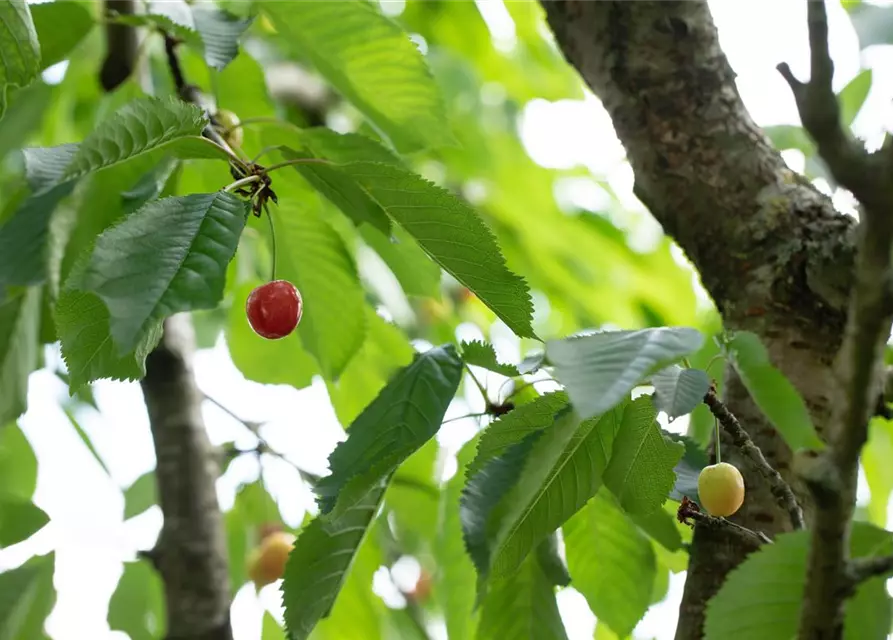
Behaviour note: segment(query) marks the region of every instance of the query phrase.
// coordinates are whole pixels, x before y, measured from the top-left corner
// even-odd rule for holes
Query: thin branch
[[[793,528],[797,530],[804,528],[803,512],[791,488],[778,472],[768,462],[763,454],[725,404],[717,396],[714,387],[705,396],[704,401],[720,424],[731,437],[733,443],[763,476],[767,480],[771,492],[778,502],[780,506],[788,512]]]
[[[702,512],[690,501],[684,500],[678,509],[677,516],[683,523],[690,524],[687,520],[693,520],[699,525],[711,529],[725,531],[736,537],[745,544],[754,548],[758,548],[764,544],[772,544],[771,539],[761,532],[757,532],[732,522],[724,518],[712,516]]]
[[[853,589],[863,582],[875,577],[886,577],[893,574],[893,555],[887,555],[885,556],[876,556],[853,559],[848,563],[847,574]]]
[[[811,79],[807,84],[796,79],[784,63],[777,68],[792,89],[804,128],[817,143],[818,151],[834,178],[853,193],[862,205],[853,285],[843,343],[835,363],[837,397],[832,399],[833,413],[824,437],[829,446],[809,467],[812,471],[801,473],[817,503],[798,638],[805,640],[838,638],[843,625],[843,604],[848,592],[847,540],[855,502],[859,453],[867,438],[869,418],[876,412],[883,385],[883,352],[893,319],[891,304],[891,246],[893,242],[893,159],[889,145],[869,155],[852,137],[840,121],[840,108],[832,88],[833,63],[829,54],[827,19],[824,0],[806,3],[811,57]]]

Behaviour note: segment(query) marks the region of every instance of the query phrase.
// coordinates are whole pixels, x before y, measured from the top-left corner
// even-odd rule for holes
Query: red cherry
[[[291,333],[296,327],[301,319],[303,303],[300,293],[293,284],[285,280],[276,280],[255,288],[248,297],[246,303],[246,312],[250,326],[260,336],[269,339],[280,339]]]

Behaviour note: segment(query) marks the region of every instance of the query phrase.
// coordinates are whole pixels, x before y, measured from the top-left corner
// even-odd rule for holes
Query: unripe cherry
[[[698,479],[698,491],[701,504],[710,515],[724,517],[729,516],[737,512],[743,503],[745,492],[744,480],[740,472],[736,467],[724,462],[705,467],[701,472]]]
[[[224,133],[224,139],[231,147],[241,147],[244,138],[242,128],[238,126],[240,124],[240,120],[234,112],[227,110],[218,110],[214,116]]]
[[[302,316],[303,304],[300,292],[293,284],[285,280],[275,280],[254,289],[249,295],[246,302],[246,313],[250,325],[257,334],[267,339],[279,339],[288,335],[296,328]]]

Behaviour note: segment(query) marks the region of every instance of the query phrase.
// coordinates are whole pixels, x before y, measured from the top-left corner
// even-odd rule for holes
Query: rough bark
[[[829,200],[789,169],[746,111],[735,85],[733,72],[723,52],[706,2],[598,2],[572,0],[542,3],[561,50],[608,110],[635,174],[635,193],[696,266],[728,329],[746,329],[759,334],[775,363],[804,397],[821,435],[829,424],[835,381],[831,364],[841,344],[852,277],[855,223],[835,212]],[[701,638],[706,601],[718,590],[729,570],[741,562],[747,552],[724,532],[696,527],[676,638],[682,640]],[[808,493],[792,474],[790,450],[754,405],[736,375],[728,371],[724,400],[771,464],[797,492],[809,523],[813,512]],[[742,469],[749,494],[734,521],[772,536],[790,528],[789,516],[772,496],[764,479],[724,438],[724,458]]]
[[[157,459],[156,472],[159,502],[165,520],[159,538],[150,555],[163,580],[168,622],[167,640],[232,640],[230,620],[230,589],[223,518],[218,504],[215,484],[219,474],[217,458],[206,433],[201,411],[202,396],[196,385],[192,370],[194,335],[188,316],[179,315],[165,320],[163,339],[146,360],[146,375],[141,384],[148,412]]]

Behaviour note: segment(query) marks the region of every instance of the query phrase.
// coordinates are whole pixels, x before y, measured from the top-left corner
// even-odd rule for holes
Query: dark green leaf
[[[386,133],[400,152],[407,152],[454,143],[439,91],[421,54],[402,29],[379,13],[371,4],[354,0],[347,2],[307,2],[297,3],[265,2],[260,4],[286,42],[308,58],[329,82],[372,121],[378,128]]]
[[[482,603],[479,626],[475,637],[479,640],[568,640],[558,608],[553,587],[536,558],[531,555],[518,571],[511,576],[495,582]]]
[[[710,464],[708,456],[693,439],[687,437],[669,433],[664,431],[664,436],[684,444],[684,453],[674,468],[676,480],[669,494],[670,500],[681,501],[684,496],[699,504],[697,483],[699,474],[703,468]]]
[[[557,532],[550,535],[536,546],[536,558],[540,565],[543,572],[551,584],[564,587],[569,585],[571,581],[571,577],[566,564],[559,551]]]
[[[701,403],[710,387],[710,380],[706,372],[696,369],[682,368],[676,364],[655,373],[651,380],[655,390],[655,403],[658,410],[665,412],[671,421],[680,416],[690,413]]]
[[[29,640],[47,637],[44,631],[45,620],[55,605],[56,594],[53,584],[55,561],[54,552],[46,555],[33,557],[23,565],[15,569],[0,573],[0,640]]]
[[[436,434],[461,379],[462,365],[453,346],[447,345],[420,354],[413,363],[398,373],[351,425],[347,440],[338,445],[329,458],[331,473],[316,485],[321,511],[337,515],[343,513],[385,478],[390,476],[398,466]]]
[[[300,534],[286,566],[282,588],[286,627],[292,640],[306,640],[318,622],[330,612],[349,571],[353,560],[379,507],[384,491],[383,485],[374,488],[339,516],[333,518],[317,517]]]
[[[36,488],[37,472],[37,460],[32,448],[19,427],[14,422],[4,425],[0,425],[0,486],[5,494],[25,499],[30,500]]]
[[[565,385],[576,410],[585,418],[603,413],[625,398],[634,387],[640,384],[645,376],[699,349],[703,341],[701,333],[694,329],[682,327],[663,327],[634,331],[606,332],[548,342],[546,355],[555,367],[556,376]]]
[[[869,93],[872,83],[872,73],[871,69],[866,69],[857,74],[840,92],[837,97],[840,105],[840,114],[841,122],[845,127],[850,127],[861,109]]]
[[[56,186],[45,192],[27,197],[19,206],[10,219],[0,226],[0,286],[28,286],[42,283],[47,278],[48,260],[48,246],[51,216],[59,203],[72,192],[75,183],[69,182]]]
[[[125,563],[123,573],[109,603],[108,623],[113,631],[122,631],[128,634],[132,640],[156,640],[164,635],[166,624],[166,615],[164,605],[163,587],[160,579],[153,569],[143,561]]]
[[[617,496],[624,510],[632,514],[646,514],[658,508],[664,503],[674,484],[675,479],[674,468],[684,453],[684,447],[664,436],[656,421],[656,412],[649,397],[641,396],[626,406],[620,427],[615,436],[610,461],[604,473],[604,484]]]
[[[0,494],[0,548],[11,546],[29,538],[49,522],[49,518],[45,512],[30,501],[19,498],[7,496]]]
[[[38,338],[41,289],[37,287],[30,287],[20,294],[4,298],[2,286],[0,288],[0,424],[5,424],[19,417],[27,408],[28,377],[38,364]]]
[[[239,18],[208,4],[193,4],[191,9],[195,27],[202,40],[205,60],[208,66],[220,71],[239,54],[238,41],[244,32],[252,22],[251,18],[243,20]]]
[[[40,47],[37,34],[26,0],[9,0],[0,4],[0,78],[0,119],[4,115],[6,107],[6,98],[9,87],[25,87],[40,73]]]
[[[482,469],[488,461],[500,455],[513,445],[522,441],[532,433],[541,431],[553,423],[556,414],[568,404],[567,394],[563,392],[555,392],[541,396],[530,402],[519,406],[492,423],[484,431],[479,442],[476,456],[469,467],[469,473],[473,474]]]
[[[753,399],[794,452],[802,448],[820,449],[824,447],[816,432],[803,399],[786,377],[771,364],[767,351],[755,334],[748,332],[736,332],[728,344],[729,359]]]
[[[41,56],[40,69],[45,69],[67,58],[72,51],[84,38],[94,26],[93,19],[86,7],[78,2],[64,1],[31,5],[30,9],[39,40]]]
[[[598,619],[606,623],[621,637],[627,637],[644,615],[651,602],[652,590],[657,571],[656,558],[650,542],[620,508],[611,494],[603,490],[563,527],[569,569],[573,577],[573,587],[583,594]]]
[[[138,346],[141,339],[163,319],[178,312],[214,307],[222,299],[226,267],[234,255],[247,215],[247,203],[232,194],[218,192],[170,198],[151,202],[99,236],[89,261],[73,288],[98,295],[108,308],[111,334],[120,355],[127,354]]]
[[[477,366],[500,374],[509,377],[515,377],[521,375],[518,369],[515,365],[505,364],[499,362],[492,344],[480,341],[474,341],[470,342],[462,342],[460,346],[463,361],[467,364]]]
[[[26,148],[22,150],[26,171],[26,178],[29,186],[36,195],[52,188],[62,181],[65,171],[80,149],[80,145],[72,143],[67,143],[52,147],[44,147]]]
[[[147,472],[135,480],[124,492],[124,519],[126,520],[142,513],[157,503],[157,492],[156,481],[154,472]]]

